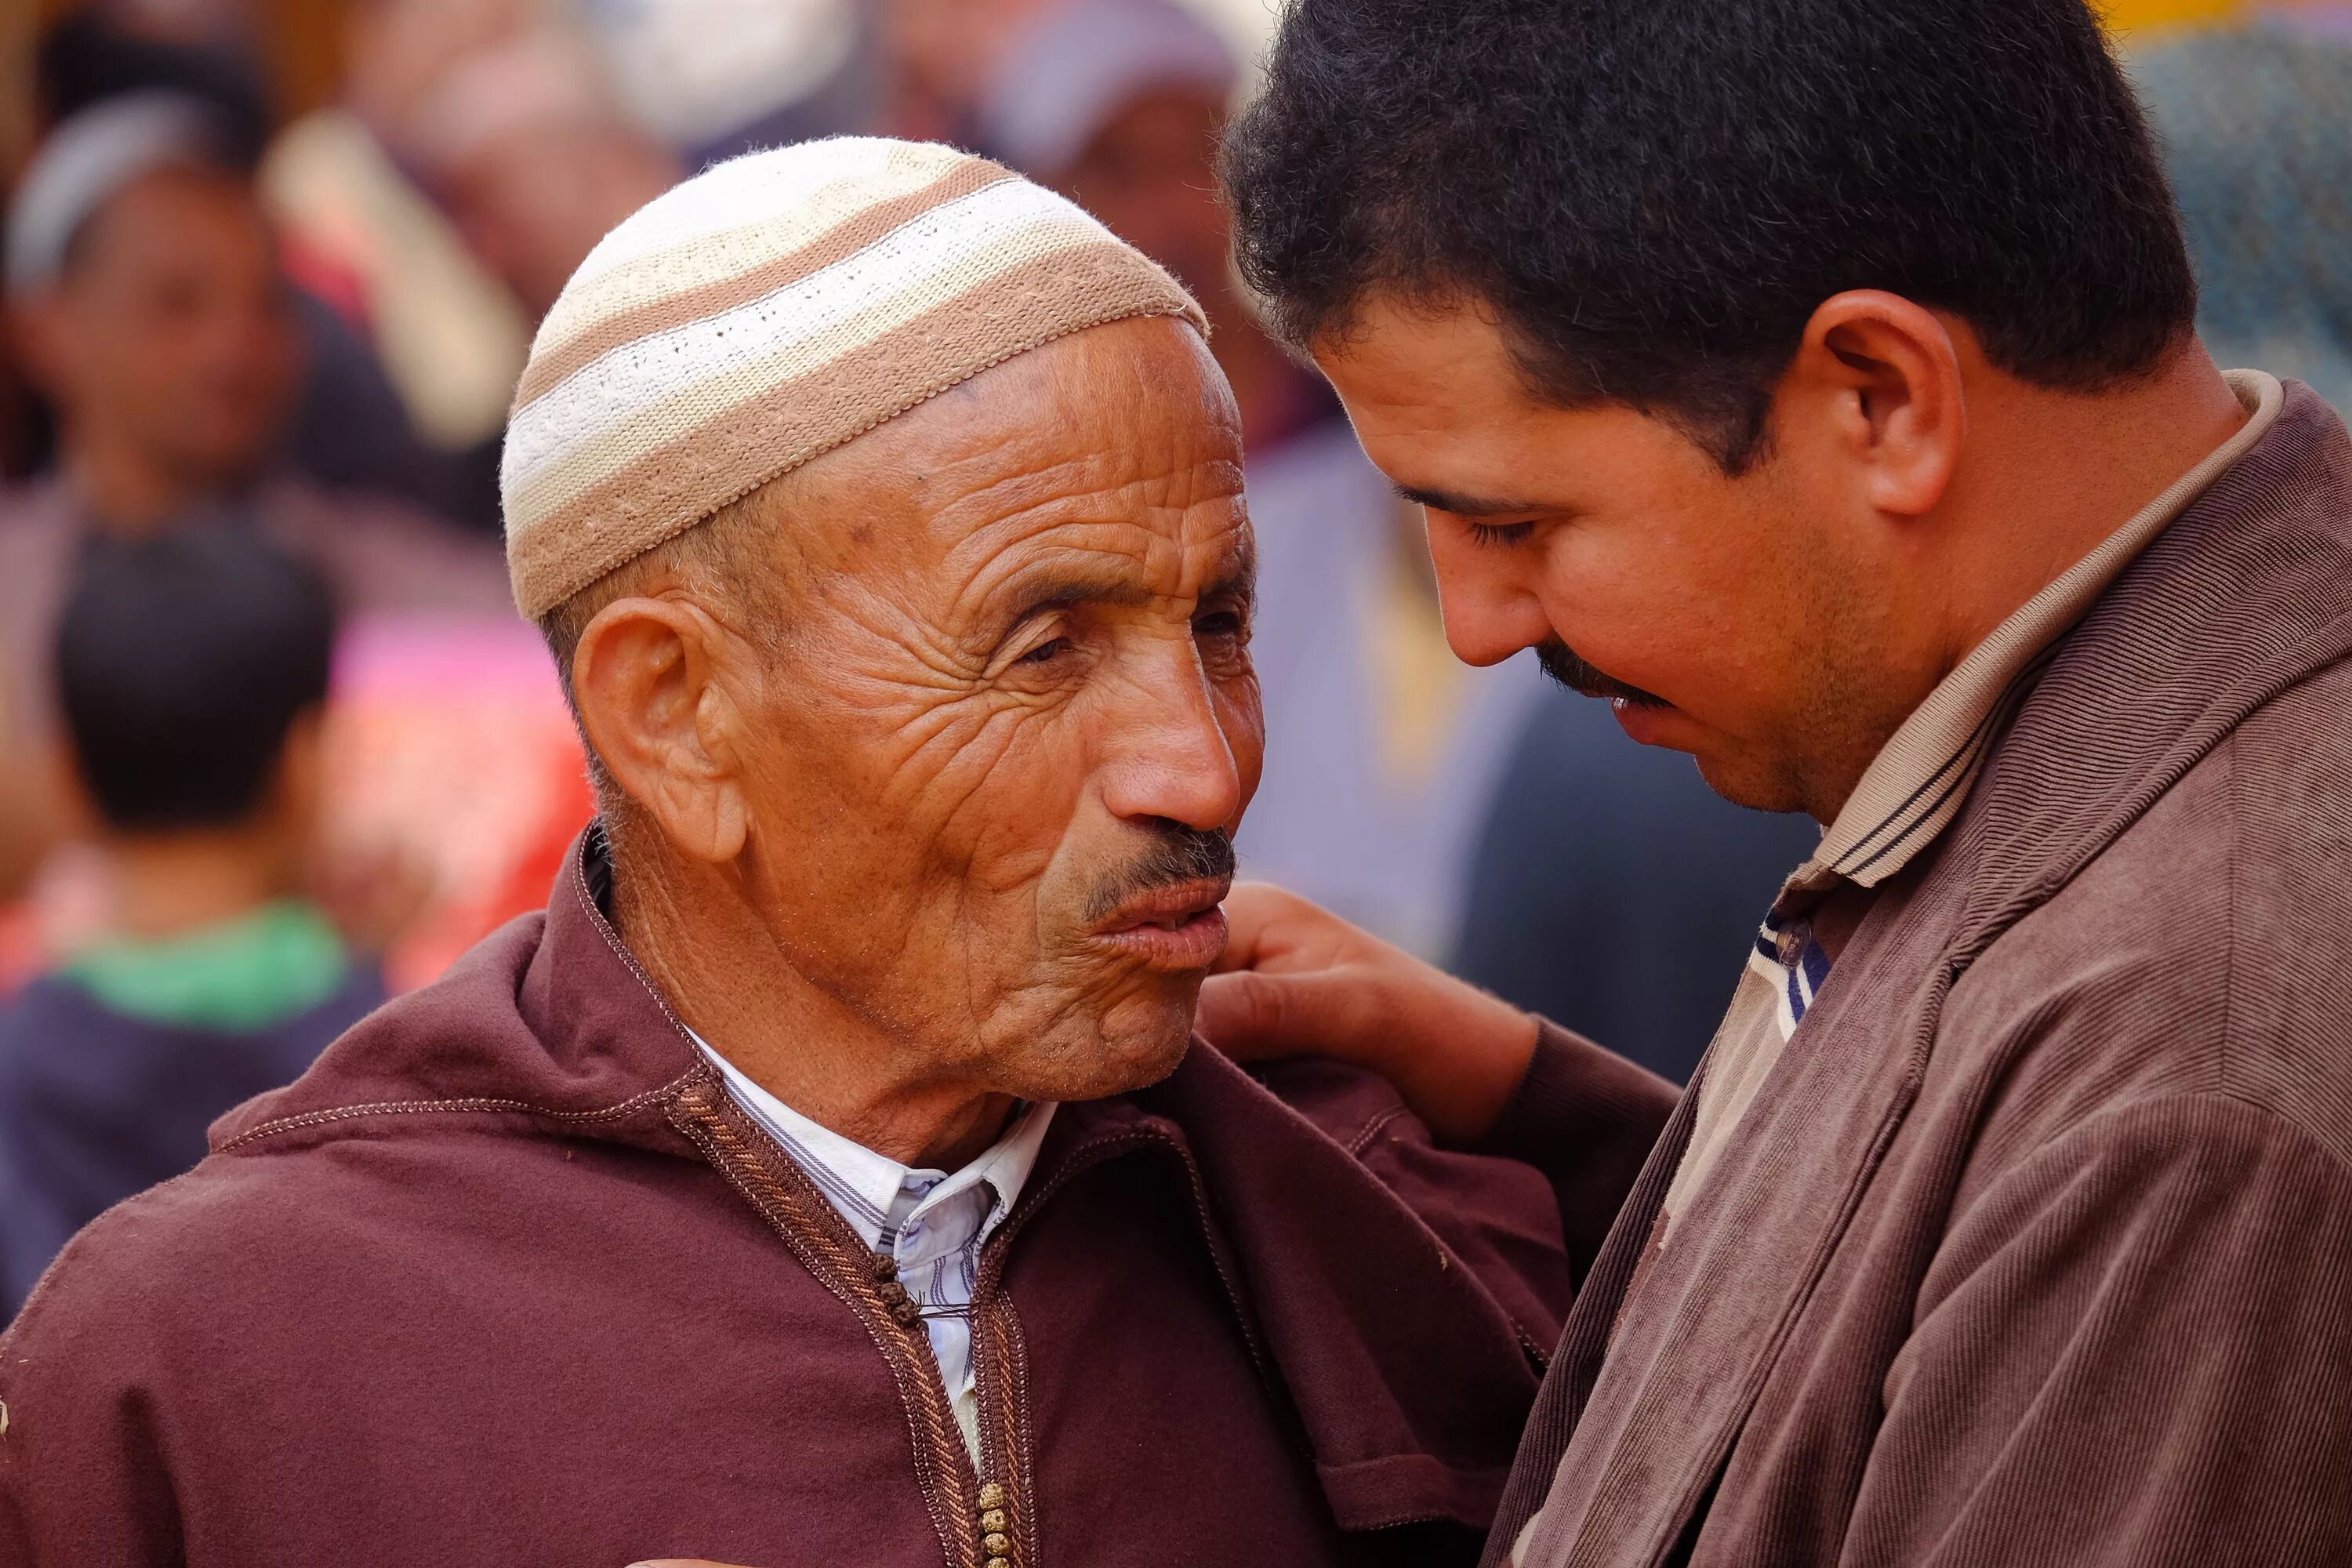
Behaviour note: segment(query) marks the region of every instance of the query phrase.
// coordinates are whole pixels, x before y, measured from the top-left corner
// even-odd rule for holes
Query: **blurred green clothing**
[[[341,986],[352,965],[338,931],[317,907],[307,900],[288,899],[264,905],[250,914],[182,936],[161,940],[112,940],[82,951],[62,967],[62,973],[115,1013],[152,1024],[242,1032],[266,1028],[320,1005]]]

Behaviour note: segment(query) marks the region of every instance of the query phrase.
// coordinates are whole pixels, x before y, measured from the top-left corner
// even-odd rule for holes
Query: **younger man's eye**
[[[1502,524],[1471,522],[1468,526],[1474,543],[1483,547],[1501,547],[1517,543],[1528,537],[1535,525],[1530,522]]]

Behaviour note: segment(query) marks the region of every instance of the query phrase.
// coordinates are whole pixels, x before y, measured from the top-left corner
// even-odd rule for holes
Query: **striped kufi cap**
[[[835,138],[749,155],[720,163],[658,197],[604,237],[569,281],[539,331],[519,386],[503,452],[500,480],[509,570],[518,607],[535,620],[594,582],[772,479],[1000,363],[1065,334],[1124,318],[1174,315],[1207,332],[1199,306],[1171,277],[1076,205],[992,163],[943,146],[872,138]]]

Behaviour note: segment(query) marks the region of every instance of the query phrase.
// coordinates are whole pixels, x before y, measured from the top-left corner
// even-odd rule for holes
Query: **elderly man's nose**
[[[1227,825],[1241,810],[1244,786],[1239,765],[1207,693],[1196,674],[1177,692],[1142,695],[1160,697],[1149,715],[1139,714],[1118,740],[1105,784],[1105,801],[1122,819],[1163,818],[1207,832]]]

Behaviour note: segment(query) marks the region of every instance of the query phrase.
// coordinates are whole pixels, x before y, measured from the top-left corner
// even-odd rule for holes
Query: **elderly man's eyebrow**
[[[1149,604],[1156,595],[1150,588],[1126,576],[1106,573],[1063,572],[1045,574],[1022,584],[1011,600],[1009,620],[1015,626],[1041,614],[1087,604],[1129,606]]]
[[[1405,500],[1452,515],[1465,517],[1481,517],[1537,512],[1548,510],[1544,503],[1531,501],[1475,497],[1448,490],[1397,483],[1393,488],[1398,495]]]
[[[1076,571],[1046,574],[1020,584],[1010,603],[1007,624],[1016,627],[1039,615],[1082,605],[1102,605],[1126,607],[1148,605],[1160,596],[1154,590],[1124,575]],[[1219,600],[1255,603],[1255,561],[1246,555],[1229,559],[1213,583],[1200,595],[1202,602]]]
[[[1246,608],[1255,605],[1255,563],[1253,558],[1244,556],[1228,562],[1215,580],[1202,592],[1200,598],[1202,604],[1223,602],[1238,604]]]

